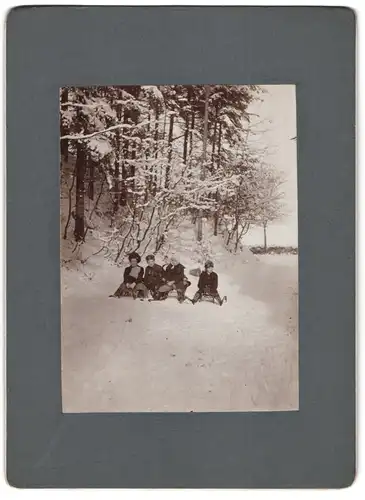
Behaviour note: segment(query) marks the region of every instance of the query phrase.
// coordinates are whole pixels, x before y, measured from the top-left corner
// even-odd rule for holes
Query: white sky
[[[249,108],[249,112],[260,116],[254,119],[261,122],[254,127],[262,133],[254,138],[258,143],[269,147],[270,153],[265,160],[284,173],[286,180],[283,189],[285,196],[284,200],[288,215],[278,223],[268,228],[268,245],[297,245],[298,238],[297,215],[297,142],[291,139],[296,137],[296,102],[295,85],[268,85],[261,87],[266,91],[262,96],[262,102],[253,103]],[[261,228],[254,228],[246,237],[247,244],[263,244],[263,233]]]

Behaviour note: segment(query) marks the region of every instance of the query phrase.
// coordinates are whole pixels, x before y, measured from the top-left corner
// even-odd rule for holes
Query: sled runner
[[[200,300],[198,301],[203,302],[208,302],[215,303],[216,301],[215,297],[212,295],[205,293],[206,294],[202,294],[202,296]]]
[[[192,301],[193,304],[203,301],[207,301],[219,304],[221,307],[227,299],[225,295],[222,300],[218,291],[218,274],[214,270],[214,264],[211,260],[207,260],[204,266],[204,270],[199,274],[198,289],[193,298]]]
[[[172,291],[162,293],[158,296],[153,297],[147,300],[150,302],[159,302],[164,301],[170,298],[178,299],[178,295],[176,290],[170,290]],[[187,302],[193,302],[191,301],[193,300],[186,296],[184,296],[180,302],[179,300],[180,303]]]
[[[109,295],[109,298],[125,298],[127,297],[135,299],[136,297],[134,295],[132,290],[124,291],[118,296],[114,294]]]
[[[216,304],[221,305],[225,302],[227,302],[227,296],[223,296],[222,301],[220,304],[215,296],[208,293],[203,293],[201,297],[198,301],[199,302],[211,302],[212,304]]]
[[[127,298],[127,297],[135,299],[144,297],[143,296],[143,294],[141,290],[137,290],[136,292],[132,289],[125,289],[118,295],[113,294],[109,295],[109,297],[114,298]]]
[[[170,297],[177,298],[178,302],[182,303],[186,300],[191,300],[185,296],[185,292],[187,288],[192,284],[184,275],[183,279],[176,283],[172,279],[170,282],[166,281],[158,288],[153,292],[152,291],[152,296],[153,300],[158,301],[165,300]]]

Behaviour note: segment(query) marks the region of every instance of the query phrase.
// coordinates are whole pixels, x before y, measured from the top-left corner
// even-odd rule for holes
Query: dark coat
[[[162,267],[157,264],[152,265],[154,266],[147,266],[146,269],[144,278],[144,282],[145,286],[149,289],[153,289],[157,287],[162,283],[162,279],[164,271],[163,271]]]
[[[202,292],[216,293],[217,292],[218,284],[218,276],[215,272],[211,272],[209,275],[206,271],[202,271],[199,278],[198,287],[199,291]]]
[[[185,269],[183,265],[179,263],[175,266],[172,266],[172,264],[169,264],[166,268],[164,272],[164,278],[167,282],[170,281],[174,281],[175,284],[183,281],[184,279],[184,269]]]
[[[130,276],[130,271],[131,273],[132,266],[127,266],[129,267],[125,268],[123,281],[125,282],[123,283],[139,283],[143,281],[144,270],[143,267],[139,266],[136,266],[140,268],[139,273],[137,279],[136,279],[132,276]]]

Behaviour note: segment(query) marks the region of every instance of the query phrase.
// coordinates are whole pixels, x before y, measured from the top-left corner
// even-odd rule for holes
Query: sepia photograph
[[[209,85],[156,85],[65,87],[60,89],[60,236],[62,408],[64,413],[107,412],[253,412],[299,410],[298,251],[297,162],[296,85]]]

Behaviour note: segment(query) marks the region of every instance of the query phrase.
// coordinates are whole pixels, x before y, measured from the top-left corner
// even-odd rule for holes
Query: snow
[[[111,95],[80,101],[71,89],[69,99],[62,107],[62,118],[68,129],[63,138],[83,139],[94,160],[104,159],[94,171],[94,184],[88,183],[90,170],[86,169],[85,188],[94,187],[94,201],[85,196],[86,244],[77,244],[73,241],[75,196],[74,161],[62,165],[61,190],[61,235],[67,222],[66,240],[62,240],[62,357],[63,406],[66,412],[143,411],[244,411],[296,410],[298,403],[297,256],[285,255],[254,256],[248,246],[263,245],[263,228],[252,226],[242,239],[239,254],[234,255],[235,242],[231,239],[229,251],[222,245],[222,236],[214,237],[208,221],[204,220],[204,240],[199,244],[189,216],[205,208],[211,222],[217,204],[210,193],[218,193],[228,214],[224,225],[232,229],[235,215],[257,221],[273,209],[271,201],[277,201],[266,183],[283,169],[290,180],[293,214],[279,225],[269,224],[266,232],[268,245],[297,246],[296,195],[296,145],[289,139],[295,135],[295,98],[282,96],[278,103],[266,101],[268,118],[284,117],[282,132],[272,129],[268,143],[263,136],[267,124],[253,104],[249,118],[241,113],[250,100],[246,86],[213,86],[210,101],[220,98],[225,105],[220,111],[223,121],[220,160],[212,164],[212,136],[208,142],[204,182],[200,178],[202,167],[202,116],[195,111],[195,125],[187,159],[183,162],[186,120],[193,108],[181,86],[149,86],[141,87],[142,93],[111,90]],[[143,258],[162,243],[161,235],[165,236],[163,249],[157,254],[157,262],[162,264],[169,255],[179,257],[192,284],[187,293],[192,298],[197,286],[197,278],[188,274],[191,269],[202,268],[205,260],[212,259],[218,272],[220,293],[229,297],[223,307],[206,303],[180,305],[175,298],[156,303],[107,298],[121,282],[127,252],[137,247]],[[114,182],[114,161],[126,156],[115,140],[116,130],[125,147],[136,150],[136,158],[123,158],[127,178],[125,186]],[[114,213],[115,201],[123,187],[127,193],[127,204]],[[76,109],[87,120],[83,131],[75,121]],[[134,111],[126,123],[120,121],[119,110]],[[169,135],[170,116],[174,115],[171,145]],[[75,140],[69,140],[69,150],[75,154]],[[266,162],[273,159],[273,172]],[[184,217],[189,217],[188,223],[179,224]],[[121,104],[116,114],[115,104]],[[242,166],[250,167],[246,174]]]
[[[107,298],[120,284],[123,272],[100,255],[89,259],[86,264],[62,270],[62,364],[63,408],[64,412],[227,411],[271,411],[298,410],[297,266],[275,256],[280,265],[253,257],[248,262],[244,254],[232,255],[225,250],[218,237],[211,236],[200,246],[196,244],[194,229],[181,228],[169,253],[179,255],[192,285],[186,292],[191,297],[196,290],[197,278],[188,274],[190,268],[194,268],[209,255],[214,261],[219,277],[219,292],[228,296],[228,302],[221,307],[207,302],[179,304],[174,297],[162,302],[134,301],[128,298],[121,299]],[[157,261],[162,263],[164,254],[160,254]]]
[[[163,102],[164,98],[163,95],[157,86],[142,86],[142,89],[148,94],[155,99]]]
[[[104,137],[102,137],[98,136],[91,139],[90,139],[88,143],[89,147],[93,152],[98,154],[100,158],[101,158],[113,152],[112,146],[111,145],[109,141]]]
[[[296,228],[297,222],[295,217],[289,217],[281,223],[277,223],[269,224],[267,228],[267,246],[298,246],[298,234]],[[250,246],[263,245],[264,243],[264,237],[263,228],[259,226],[251,226],[249,231],[243,238],[245,244]]]

